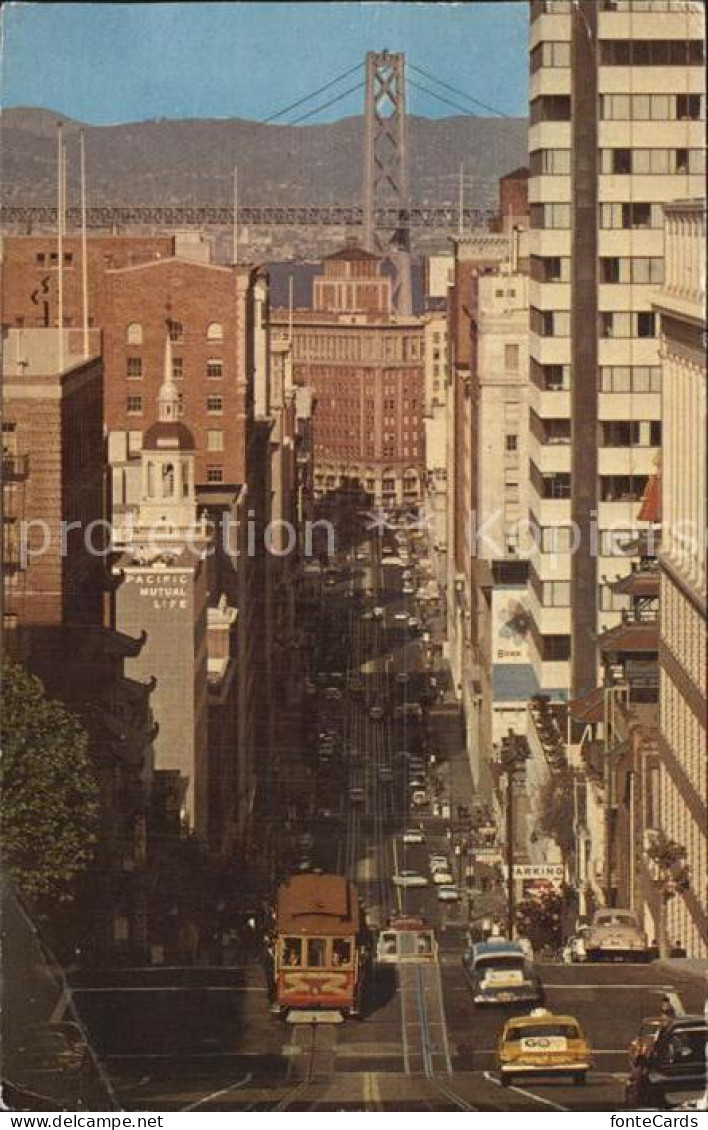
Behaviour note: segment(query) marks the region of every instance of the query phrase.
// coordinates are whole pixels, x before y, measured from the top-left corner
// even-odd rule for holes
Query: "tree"
[[[571,770],[566,767],[551,774],[540,791],[539,818],[539,828],[543,834],[553,839],[559,848],[565,862],[575,849],[574,814],[574,778]]]
[[[517,930],[530,940],[534,949],[538,950],[544,947],[556,947],[560,944],[562,927],[563,901],[561,895],[555,891],[545,891],[538,895],[524,899],[520,904],[517,911]]]
[[[75,880],[90,866],[97,837],[98,787],[88,755],[88,736],[76,717],[59,702],[47,699],[42,682],[29,674],[22,665],[6,660],[3,664],[3,710],[0,730],[3,752],[0,781],[2,786],[2,819],[0,837],[6,868],[26,897],[35,902],[65,902],[73,900]]]

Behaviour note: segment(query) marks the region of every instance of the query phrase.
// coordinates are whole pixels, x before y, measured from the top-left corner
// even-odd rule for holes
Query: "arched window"
[[[162,493],[164,498],[169,498],[174,496],[175,484],[175,467],[171,464],[164,464],[162,471]]]
[[[142,324],[135,322],[131,322],[127,328],[127,343],[133,345],[139,345],[143,343],[143,333]]]
[[[216,322],[211,322],[207,328],[207,340],[211,342],[219,341],[219,342],[223,340],[223,324]]]

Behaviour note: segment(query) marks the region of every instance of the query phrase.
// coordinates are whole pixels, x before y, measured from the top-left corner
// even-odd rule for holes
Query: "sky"
[[[464,3],[354,2],[250,2],[133,3],[5,3],[2,14],[2,107],[44,107],[89,124],[102,125],[159,118],[238,117],[262,121],[361,63],[362,68],[278,120],[283,125],[355,86],[363,78],[363,60],[367,50],[404,51],[408,62],[408,112],[436,118],[456,115],[470,109],[484,115],[489,111],[468,101],[475,98],[504,114],[527,115],[527,0],[468,0]],[[314,125],[363,111],[363,92],[360,88],[307,120]],[[445,88],[411,69],[414,64],[448,84]],[[412,85],[414,81],[456,104],[448,105]]]

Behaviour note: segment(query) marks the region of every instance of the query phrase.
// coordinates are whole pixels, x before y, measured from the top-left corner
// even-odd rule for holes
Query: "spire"
[[[174,422],[178,420],[180,413],[179,394],[173,378],[172,342],[168,331],[165,345],[163,382],[160,388],[158,398],[158,418],[160,422]]]

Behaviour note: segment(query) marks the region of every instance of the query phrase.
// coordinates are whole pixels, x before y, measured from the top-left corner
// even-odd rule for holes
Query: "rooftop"
[[[658,652],[659,640],[659,626],[656,620],[648,621],[626,621],[600,635],[598,642],[601,652],[649,653]]]

